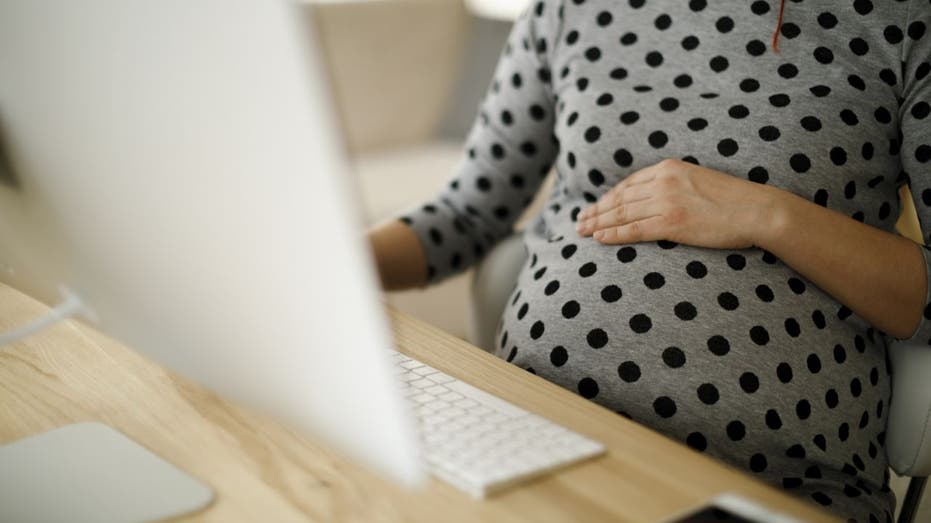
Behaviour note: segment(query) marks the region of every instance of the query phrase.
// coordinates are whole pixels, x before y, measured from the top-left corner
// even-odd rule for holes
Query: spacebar
[[[520,408],[506,401],[462,381],[457,380],[445,384],[446,387],[489,407],[494,409],[505,415],[512,417],[528,414],[528,411]]]

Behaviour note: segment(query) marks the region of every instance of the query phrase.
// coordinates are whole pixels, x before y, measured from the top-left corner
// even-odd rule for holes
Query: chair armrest
[[[890,465],[899,475],[916,476],[931,476],[931,347],[912,345],[899,342],[894,342],[889,345],[889,354],[892,365],[892,395],[887,422],[886,451]]]
[[[472,280],[471,295],[471,313],[469,329],[469,342],[493,354],[496,348],[495,334],[509,297],[515,286],[521,269],[527,258],[527,254],[522,233],[516,233],[500,243],[477,265]]]

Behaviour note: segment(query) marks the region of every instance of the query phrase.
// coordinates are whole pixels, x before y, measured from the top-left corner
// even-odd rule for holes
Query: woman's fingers
[[[660,214],[656,206],[655,202],[648,197],[644,197],[637,200],[623,203],[595,216],[586,219],[580,222],[577,227],[578,232],[584,236],[588,236],[599,230],[613,227],[623,225],[630,222],[647,218]]]
[[[624,244],[659,240],[664,239],[662,228],[664,219],[660,216],[654,216],[641,220],[635,221],[622,225],[600,230],[594,234],[594,239],[603,244]]]
[[[618,201],[621,201],[620,196],[624,191],[631,187],[652,181],[656,176],[654,165],[640,170],[630,175],[617,185],[600,197],[598,201],[589,207],[580,212],[578,219],[583,220],[604,212],[615,206]]]

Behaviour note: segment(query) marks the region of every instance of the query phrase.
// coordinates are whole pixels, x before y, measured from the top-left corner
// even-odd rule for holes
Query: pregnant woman
[[[931,3],[927,0],[750,1],[666,0],[545,0],[534,3],[515,25],[471,134],[459,172],[434,201],[370,233],[386,288],[421,286],[466,269],[512,232],[512,225],[554,165],[557,183],[544,210],[523,234],[528,256],[500,324],[497,355],[544,378],[859,523],[890,521],[894,506],[883,445],[891,387],[886,348],[891,338],[929,344],[928,251],[894,233],[900,185],[910,184],[923,224],[931,223],[931,35]]]

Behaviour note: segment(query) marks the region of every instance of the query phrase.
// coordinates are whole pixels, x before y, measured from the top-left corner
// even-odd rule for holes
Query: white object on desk
[[[125,523],[164,520],[204,508],[211,503],[213,496],[211,489],[108,426],[98,423],[80,423],[63,427],[0,447],[0,521],[23,523],[50,523],[66,521],[76,523]]]
[[[404,385],[404,393],[411,400],[418,418],[423,451],[429,468],[434,475],[477,498],[482,498],[521,482],[604,453],[604,445],[591,440],[405,355],[395,352],[393,356],[398,377]]]

